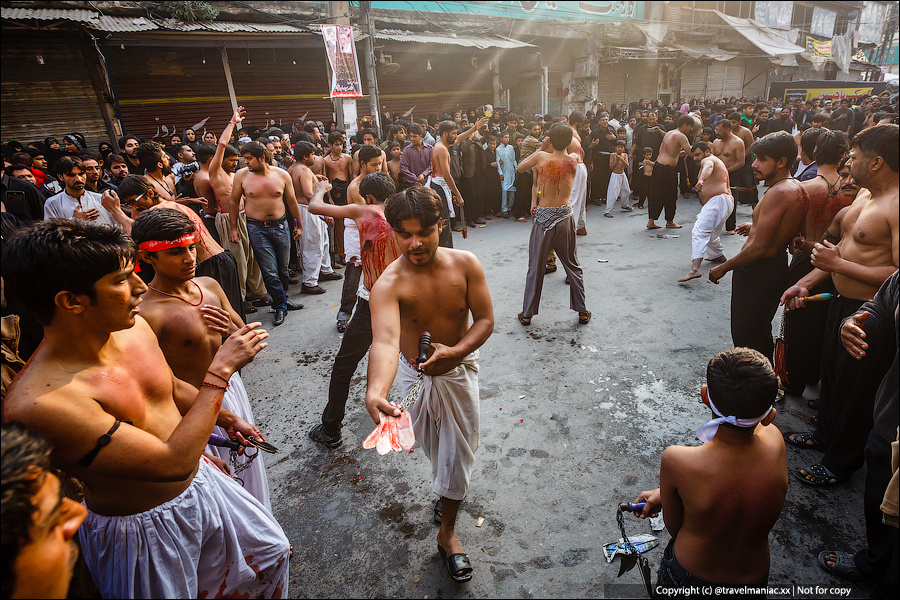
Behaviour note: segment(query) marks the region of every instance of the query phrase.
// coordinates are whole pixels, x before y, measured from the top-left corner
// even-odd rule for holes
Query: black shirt
[[[846,133],[848,128],[853,122],[854,114],[851,109],[840,108],[832,112],[831,116],[832,124],[832,129],[836,131],[842,131]]]
[[[3,175],[0,190],[2,190],[2,199],[7,211],[27,223],[43,220],[44,196],[37,187],[25,180]],[[10,198],[9,192],[22,192],[23,195],[15,194]]]

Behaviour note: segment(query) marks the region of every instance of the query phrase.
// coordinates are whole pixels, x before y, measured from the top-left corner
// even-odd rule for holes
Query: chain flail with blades
[[[622,536],[622,542],[626,551],[626,555],[621,558],[620,569],[617,577],[621,577],[625,573],[631,570],[637,563],[643,581],[646,587],[649,597],[653,597],[650,568],[648,559],[642,556],[629,539],[625,531],[624,517],[624,513],[634,509],[626,504],[622,505],[620,504],[617,511],[616,520]]]

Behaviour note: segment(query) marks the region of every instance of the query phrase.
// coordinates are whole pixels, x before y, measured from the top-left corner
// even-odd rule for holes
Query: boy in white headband
[[[640,518],[652,516],[665,506],[664,521],[672,538],[665,551],[658,573],[657,587],[678,588],[709,585],[719,587],[766,586],[770,562],[768,535],[781,513],[788,486],[785,446],[779,430],[772,424],[777,411],[771,406],[777,395],[777,379],[769,361],[758,351],[746,348],[733,348],[716,355],[707,365],[707,384],[701,387],[701,402],[712,410],[712,419],[696,432],[703,445],[698,447],[670,446],[662,454],[660,472],[660,488],[641,493],[634,502],[646,502]]]

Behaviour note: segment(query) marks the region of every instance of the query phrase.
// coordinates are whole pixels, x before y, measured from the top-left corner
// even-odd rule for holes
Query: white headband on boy
[[[707,387],[707,396],[711,410],[718,418],[711,419],[704,425],[697,430],[696,435],[703,443],[707,443],[716,435],[718,428],[721,423],[727,423],[739,427],[752,427],[764,420],[773,410],[773,406],[769,407],[762,416],[754,419],[739,419],[732,415],[726,417],[722,415],[713,402]]]

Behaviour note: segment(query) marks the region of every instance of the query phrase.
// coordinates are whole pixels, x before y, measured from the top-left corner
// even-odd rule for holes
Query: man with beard
[[[596,204],[601,205],[605,203],[609,180],[611,172],[609,165],[609,155],[614,152],[617,137],[615,129],[609,124],[609,115],[604,112],[599,115],[597,124],[592,131],[593,140],[591,144],[592,152],[591,162],[593,166],[591,174],[591,191],[592,199]],[[576,221],[581,217],[576,212]],[[580,226],[576,222],[576,229]]]
[[[144,173],[148,176],[161,199],[174,201],[176,197],[174,176],[172,174],[170,156],[165,152],[160,144],[151,141],[140,144],[135,152]]]
[[[289,283],[288,269],[291,229],[294,239],[299,239],[301,232],[299,225],[302,221],[290,175],[282,169],[270,166],[268,153],[265,147],[257,142],[250,142],[242,147],[241,151],[247,166],[236,173],[230,201],[230,231],[229,238],[233,244],[239,241],[238,221],[240,201],[244,196],[248,235],[268,291],[273,300],[274,316],[273,325],[278,326],[282,324],[288,310],[298,310],[303,307],[287,300],[287,291]],[[290,210],[295,226],[288,219],[284,205]]]
[[[713,154],[722,160],[729,172],[729,178],[732,184],[739,184],[742,180],[741,170],[745,163],[745,156],[746,152],[745,145],[742,139],[733,134],[731,121],[723,118],[716,125],[716,131],[717,139],[712,143]],[[726,235],[733,235],[736,227],[736,210],[733,210],[726,222]],[[789,167],[793,164],[794,156]]]
[[[756,156],[753,166],[755,177],[766,182],[768,190],[753,212],[753,223],[747,240],[738,254],[710,270],[709,279],[715,284],[729,271],[734,270],[731,304],[731,329],[733,342],[736,347],[748,347],[759,351],[772,362],[774,349],[771,322],[777,309],[782,290],[786,287],[788,275],[787,249],[793,239],[800,231],[808,209],[808,195],[801,185],[790,177],[790,168],[798,150],[792,135],[777,131],[753,143],[752,149]],[[743,145],[740,139],[732,136],[742,151]],[[719,122],[719,128],[726,122],[731,125],[726,119]]]
[[[44,220],[60,217],[70,219],[82,219],[116,226],[116,221],[106,208],[102,204],[101,195],[86,189],[86,170],[80,158],[76,157],[63,156],[56,163],[57,174],[65,185],[65,190],[49,198],[44,205]]]
[[[128,164],[129,173],[142,174],[142,168],[139,160],[136,155],[136,150],[142,141],[134,135],[126,135],[119,139],[118,142],[119,147]]]
[[[372,344],[367,375],[366,408],[377,425],[387,416],[401,417],[401,408],[386,399],[399,365],[404,395],[408,394],[419,374],[411,361],[418,355],[420,335],[425,331],[430,332],[432,353],[419,367],[424,373],[421,390],[408,410],[415,436],[432,464],[433,491],[441,497],[434,514],[441,526],[437,538],[438,549],[451,577],[458,582],[471,581],[473,569],[457,538],[455,527],[460,503],[467,493],[479,439],[478,349],[493,332],[494,320],[490,294],[482,266],[472,253],[438,246],[444,207],[437,194],[427,187],[413,187],[391,197],[385,207],[385,218],[394,231],[401,255],[388,266],[374,284],[371,295]],[[441,140],[448,141],[446,127]]]
[[[649,219],[646,227],[649,230],[661,228],[655,223],[665,208],[666,228],[681,228],[682,226],[674,222],[678,192],[677,171],[679,160],[682,153],[690,155],[691,149],[690,141],[687,136],[693,133],[694,125],[694,119],[687,115],[682,115],[679,119],[675,128],[664,135],[653,170],[649,192]]]
[[[482,117],[469,129],[462,134],[458,134],[458,126],[454,121],[446,120],[441,122],[438,127],[439,140],[435,145],[432,152],[432,174],[425,185],[435,191],[443,203],[444,209],[440,233],[440,245],[449,248],[453,248],[450,220],[456,216],[453,206],[463,206],[464,199],[455,182],[451,173],[450,154],[450,147],[474,134],[477,129],[483,126],[487,117]],[[467,223],[463,221],[463,239],[467,236]]]

